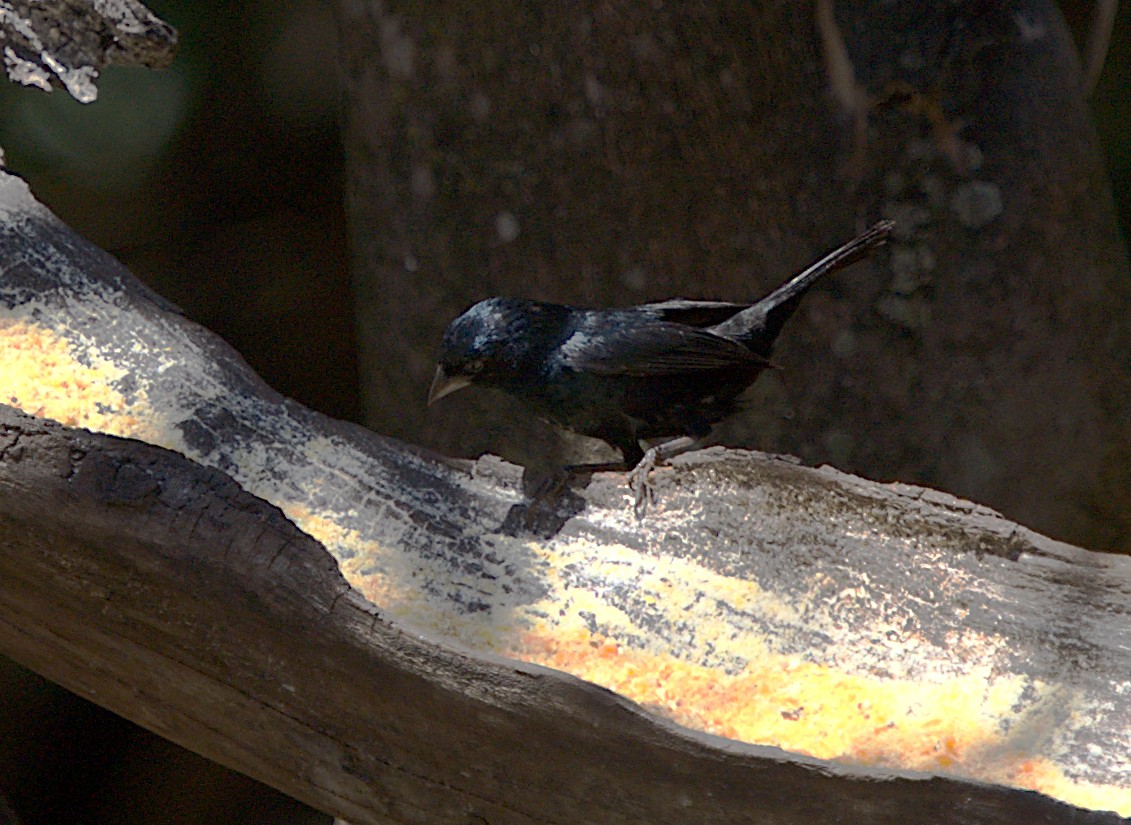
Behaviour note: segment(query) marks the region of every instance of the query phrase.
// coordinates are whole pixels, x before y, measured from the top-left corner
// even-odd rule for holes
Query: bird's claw
[[[649,475],[655,467],[657,460],[658,452],[657,448],[653,447],[646,451],[642,459],[627,475],[628,486],[634,495],[634,513],[638,520],[642,520],[649,506],[654,500],[654,490],[649,480]]]

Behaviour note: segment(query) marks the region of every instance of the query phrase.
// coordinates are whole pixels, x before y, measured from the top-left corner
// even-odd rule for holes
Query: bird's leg
[[[624,471],[626,467],[625,462],[607,462],[590,464],[569,464],[548,469],[525,467],[522,478],[523,492],[531,501],[545,501],[554,499],[564,490],[575,477],[589,475],[599,472],[616,471]]]
[[[556,467],[549,469],[538,467],[525,467],[522,477],[523,492],[530,501],[536,503],[552,501],[564,490],[568,483],[571,474],[570,467]]]
[[[634,513],[638,519],[642,519],[649,503],[653,500],[653,491],[649,481],[649,475],[656,465],[694,448],[701,439],[693,436],[681,436],[652,446],[648,449],[640,460],[627,474],[627,479],[630,489],[634,494]]]
[[[558,499],[577,477],[588,477],[600,472],[622,472],[632,467],[622,460],[609,462],[559,465],[548,468],[528,466],[524,468],[522,479],[523,493],[532,504],[549,504]]]

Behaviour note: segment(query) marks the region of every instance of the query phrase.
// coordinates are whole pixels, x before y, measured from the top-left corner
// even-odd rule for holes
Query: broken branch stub
[[[96,79],[103,66],[112,65],[163,68],[171,64],[177,40],[175,29],[154,15],[137,0],[48,0],[44,2],[19,2],[0,0],[0,50],[10,81],[50,91],[55,86],[62,87],[79,102],[88,103],[97,98]]]

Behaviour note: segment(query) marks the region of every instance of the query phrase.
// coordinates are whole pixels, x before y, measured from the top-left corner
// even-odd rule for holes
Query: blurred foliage
[[[182,306],[188,315],[228,339],[274,388],[335,417],[357,419],[359,412],[337,122],[335,24],[329,3],[154,2],[150,7],[180,30],[180,47],[174,65],[164,72],[111,68],[102,75],[98,101],[84,107],[59,90],[50,94],[0,83],[0,138],[9,168],[29,181],[38,198],[81,234],[117,256],[158,292]]]

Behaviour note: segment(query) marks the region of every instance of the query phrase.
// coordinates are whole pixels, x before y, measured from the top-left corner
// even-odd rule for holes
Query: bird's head
[[[516,299],[492,298],[477,303],[453,321],[444,333],[437,370],[428,395],[428,405],[473,383],[489,386],[505,386],[516,380],[520,363],[530,348],[531,332],[548,305]]]

